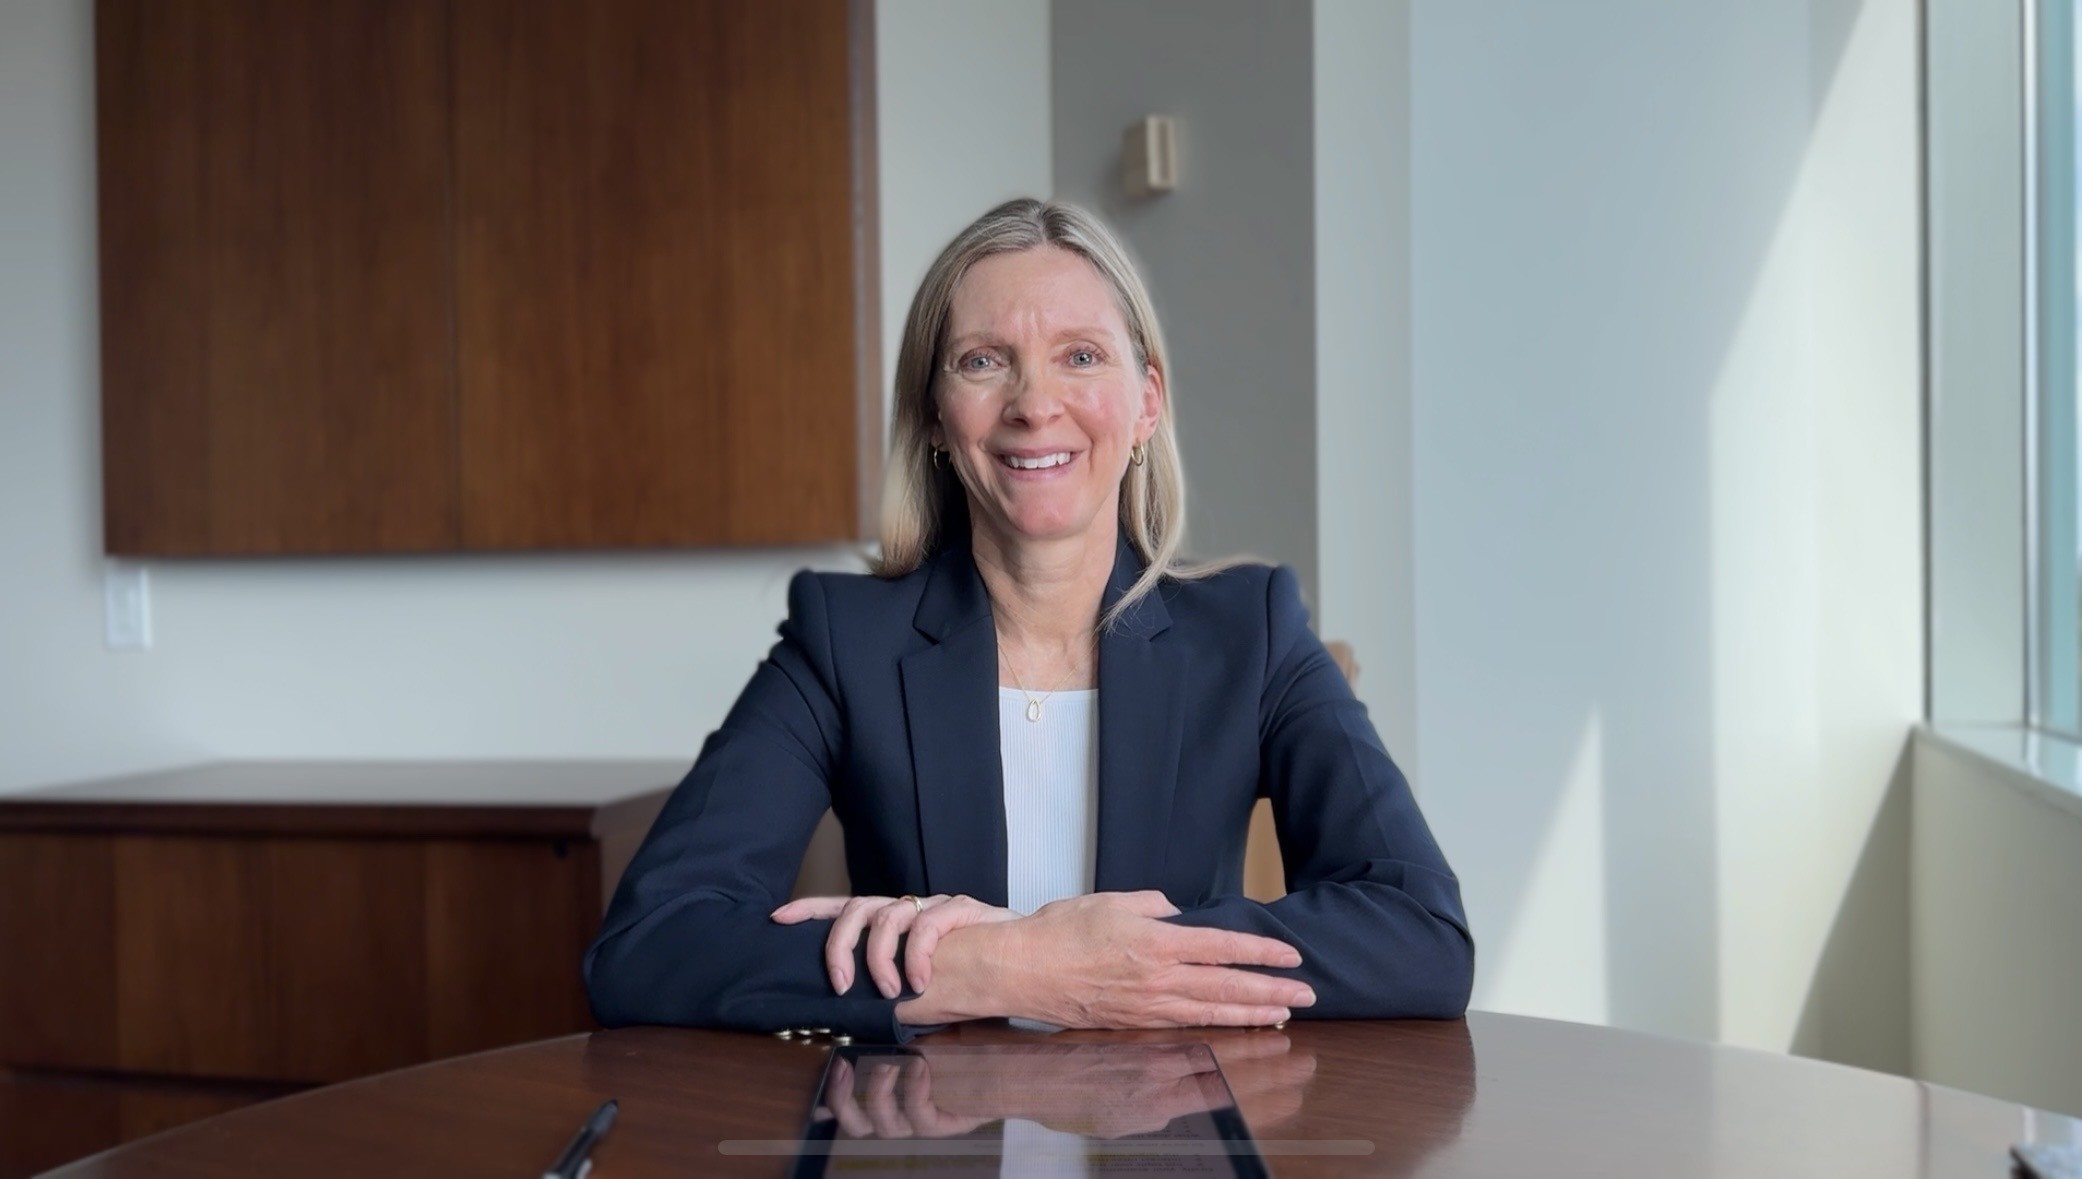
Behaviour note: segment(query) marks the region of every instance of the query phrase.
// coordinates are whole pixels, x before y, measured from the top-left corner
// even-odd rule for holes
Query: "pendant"
[[[1042,705],[1041,701],[1029,699],[1025,714],[1028,722],[1037,722],[1041,719]]]

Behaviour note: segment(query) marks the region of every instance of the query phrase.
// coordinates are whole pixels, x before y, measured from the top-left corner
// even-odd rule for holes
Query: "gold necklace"
[[[1013,677],[1017,688],[1026,699],[1025,718],[1029,723],[1038,723],[1041,719],[1045,703],[1058,689],[1051,689],[1041,694],[1038,698],[1027,689],[1017,667],[1009,657],[1009,652],[1006,661],[1008,669]]]

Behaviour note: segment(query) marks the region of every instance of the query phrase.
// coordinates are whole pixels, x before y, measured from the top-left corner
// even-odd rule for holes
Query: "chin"
[[[1014,537],[1021,540],[1036,541],[1055,541],[1084,535],[1093,527],[1094,517],[1072,518],[1060,513],[1030,513],[1008,514],[1007,519]]]

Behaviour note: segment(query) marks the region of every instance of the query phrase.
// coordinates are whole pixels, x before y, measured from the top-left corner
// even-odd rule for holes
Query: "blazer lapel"
[[[997,697],[998,653],[987,593],[966,549],[954,548],[934,557],[913,625],[935,644],[903,657],[900,663],[928,893],[965,894],[999,907],[1007,900],[1007,852]]]
[[[1174,645],[1155,641],[1171,624],[1159,590],[1138,601],[1113,627],[1101,633],[1098,645],[1099,730],[1098,821],[1095,891],[1128,891],[1162,887],[1182,732],[1181,653]],[[1104,604],[1109,610],[1143,570],[1134,550],[1122,540]]]

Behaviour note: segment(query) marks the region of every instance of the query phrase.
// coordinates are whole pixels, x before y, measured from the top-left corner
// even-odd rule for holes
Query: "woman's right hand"
[[[1268,1025],[1288,1019],[1293,1008],[1313,1005],[1316,996],[1304,982],[1238,969],[1245,966],[1295,968],[1303,961],[1297,949],[1276,939],[1227,930],[1174,925],[1161,920],[1179,912],[1161,893],[1153,890],[1133,893],[1099,893],[1053,902],[1027,917],[990,930],[1004,941],[996,978],[1011,1013],[1064,1027],[1107,1028]]]
[[[770,919],[786,925],[813,919],[833,920],[824,949],[827,973],[835,992],[843,995],[851,986],[855,947],[866,935],[866,965],[872,981],[884,998],[897,998],[907,972],[913,989],[921,992],[929,985],[933,949],[948,932],[971,925],[1014,920],[1019,914],[963,895],[926,897],[824,896],[797,898],[775,909]],[[903,973],[897,964],[898,939],[907,933],[911,936]]]

